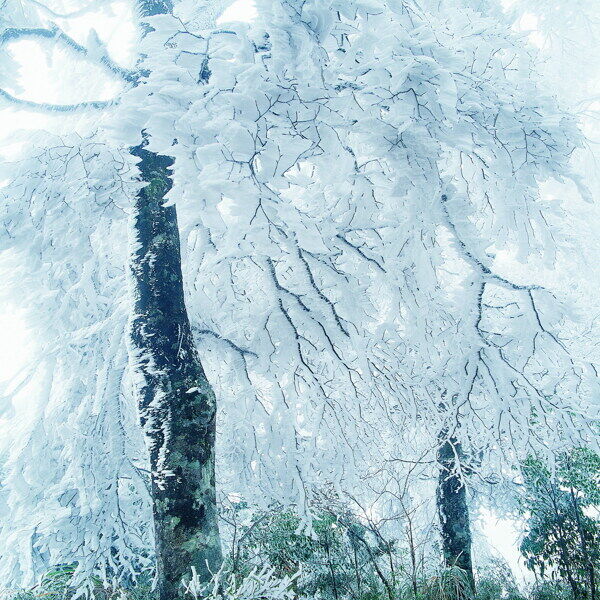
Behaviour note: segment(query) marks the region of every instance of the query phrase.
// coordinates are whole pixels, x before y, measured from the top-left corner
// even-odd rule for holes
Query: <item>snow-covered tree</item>
[[[103,144],[77,137],[40,135],[35,138],[40,147],[18,162],[4,162],[1,175],[12,180],[2,191],[3,229],[2,245],[9,286],[20,291],[19,301],[36,340],[30,363],[10,389],[19,435],[12,435],[1,493],[6,496],[7,512],[2,515],[1,549],[3,576],[10,581],[32,582],[47,565],[65,561],[64,548],[86,546],[85,554],[75,553],[82,573],[97,566],[109,577],[121,574],[112,557],[119,554],[118,564],[139,568],[149,517],[138,494],[147,484],[139,439],[136,435],[127,387],[123,385],[126,362],[125,332],[127,320],[124,265],[113,251],[127,237],[123,212],[136,189],[130,182],[134,164],[124,155],[111,152]]]
[[[366,476],[373,491],[394,465],[439,462],[439,508],[447,563],[469,556],[464,473],[483,479],[515,463],[529,452],[549,452],[589,438],[594,413],[594,370],[587,365],[585,327],[567,321],[565,281],[550,274],[572,248],[560,203],[540,196],[542,181],[572,177],[568,159],[581,140],[574,121],[536,83],[529,52],[492,2],[440,2],[422,9],[418,2],[257,0],[257,21],[218,28],[206,17],[206,5],[184,0],[146,12],[138,75],[113,63],[99,42],[92,52],[45,22],[52,36],[5,26],[4,40],[20,34],[55,43],[124,80],[126,89],[94,138],[64,142],[66,157],[99,144],[99,155],[86,151],[77,174],[54,175],[62,185],[55,195],[57,225],[76,226],[63,211],[80,197],[73,180],[88,190],[85,243],[105,244],[106,256],[93,245],[90,268],[82,272],[76,252],[65,257],[63,274],[76,289],[116,264],[115,297],[123,295],[127,251],[122,237],[102,227],[123,227],[123,215],[107,216],[85,171],[98,160],[112,166],[101,182],[113,190],[108,207],[133,212],[135,307],[113,302],[84,315],[93,323],[116,318],[119,383],[124,369],[125,318],[132,317],[131,365],[141,398],[142,416],[150,426],[152,493],[147,494],[140,440],[122,425],[135,422],[126,384],[111,412],[111,436],[121,444],[108,460],[135,467],[127,482],[131,510],[148,511],[153,497],[156,523],[176,515],[157,506],[168,461],[159,449],[175,441],[164,427],[168,397],[187,399],[187,390],[206,408],[203,448],[184,442],[181,451],[212,452],[214,402],[204,372],[217,393],[221,484],[224,492],[260,491],[264,499],[296,504],[305,512],[315,487],[326,482],[339,491],[361,489]],[[81,533],[90,513],[83,483],[76,479],[74,500],[65,508],[33,516],[25,509],[19,530],[5,527],[15,541],[78,561],[82,573],[107,562],[113,575],[139,566],[106,536]],[[34,314],[56,314],[57,333],[48,337],[60,358],[82,326],[81,303],[65,309],[62,282],[38,277],[49,268],[44,262],[36,272]],[[81,360],[92,355],[89,337],[82,336],[82,349],[65,382],[81,371],[90,379],[75,392],[61,395],[62,411],[90,404],[82,390],[105,390],[95,367]],[[88,476],[98,432],[91,432],[87,455],[69,438],[56,441],[56,452],[69,457],[71,468]],[[25,506],[23,486],[16,479],[29,450],[14,446],[5,493],[12,506]],[[8,176],[7,206],[23,185],[27,202],[43,188],[35,178]],[[47,155],[22,163],[27,171],[37,159],[42,183],[72,161]],[[20,204],[14,223],[29,227],[47,243],[51,231]],[[177,553],[166,598],[193,561]],[[31,109],[61,111],[64,107],[21,101],[15,93],[3,92],[4,101]],[[55,533],[81,516],[69,552]],[[31,552],[17,557],[7,549],[11,573],[19,573]],[[186,354],[185,375],[165,375]],[[67,480],[48,471],[48,481],[59,491]],[[118,536],[131,546],[133,518]],[[116,486],[98,489],[92,480],[90,490],[109,489],[114,503],[122,497]],[[95,504],[101,519],[110,519],[107,502]],[[149,332],[165,333],[167,352]],[[79,109],[98,109],[107,104],[87,101]],[[98,346],[104,350],[107,336],[98,328]],[[134,147],[139,164],[126,152],[112,149]],[[578,356],[568,338],[577,336],[581,350]],[[60,494],[54,490],[47,500],[54,508]],[[183,279],[179,267],[179,236],[182,245]],[[32,443],[45,444],[41,429]],[[135,185],[136,171],[147,186]],[[141,555],[153,546],[145,538]]]
[[[59,411],[80,413],[73,423],[77,444],[61,433],[52,448],[53,439],[40,431],[43,407],[9,468],[7,506],[19,506],[23,474],[20,464],[38,442],[55,451],[56,466],[40,465],[45,474],[37,484],[47,484],[41,498],[50,505],[36,518],[25,508],[22,524],[8,523],[4,538],[11,545],[13,526],[40,561],[56,563],[68,558],[78,563],[75,578],[100,570],[106,581],[135,574],[144,563],[148,543],[138,531],[148,516],[131,518],[131,509],[121,508],[121,500],[133,495],[135,508],[148,485],[153,515],[154,551],[160,598],[176,598],[182,578],[194,566],[201,579],[208,580],[220,564],[214,468],[215,399],[198,357],[184,301],[176,208],[163,206],[165,194],[170,187],[169,158],[148,152],[142,139],[129,158],[113,157],[100,142],[63,142],[23,161],[26,174],[12,180],[5,189],[7,213],[5,219],[7,249],[37,251],[33,242],[11,234],[32,230],[42,256],[38,270],[43,279],[33,289],[60,296],[52,313],[42,303],[43,327],[53,344],[41,347],[45,359],[35,367],[26,384],[41,373],[46,376],[40,393],[57,395]],[[81,13],[58,14],[43,4],[31,3],[32,17],[23,17],[24,24],[7,22],[2,32],[2,44],[21,39],[38,39],[61,45],[81,59],[89,61],[128,84],[135,84],[140,75],[117,65],[93,30],[85,47],[48,18],[73,19]],[[126,419],[121,408],[126,346],[141,420],[149,450],[149,477],[143,476],[131,458],[137,454],[126,447]],[[114,300],[123,290],[124,244],[109,245],[112,237],[122,242],[123,211],[131,214],[131,269],[133,285],[131,306]],[[2,98],[20,107],[53,112],[68,112],[109,107],[110,102],[78,102],[74,104],[35,103],[4,92]],[[11,575],[35,576],[35,565],[28,565],[31,550],[22,558],[4,563]],[[54,235],[64,236],[91,256],[86,264],[83,254],[56,252]],[[170,3],[140,2],[141,17],[170,12]],[[63,281],[75,290],[72,303],[62,295]],[[108,302],[99,286],[115,280]],[[82,359],[74,361],[69,356],[78,340]],[[85,310],[80,301],[82,291],[92,304],[94,310]],[[118,277],[104,274],[116,264],[120,267]],[[69,485],[64,488],[47,496],[49,486]],[[65,547],[57,549],[56,542],[64,542],[72,550],[64,557]],[[100,439],[110,444],[104,453],[96,444]],[[95,169],[106,168],[98,182]],[[51,327],[54,321],[58,325],[54,340]],[[104,528],[97,527],[110,521],[117,523]],[[115,205],[122,214],[113,215]]]
[[[381,410],[391,417],[382,448],[409,413],[427,421],[430,450],[450,444],[451,456],[441,461],[445,479],[459,478],[449,487],[464,495],[459,454],[483,477],[533,450],[549,451],[591,436],[594,372],[567,342],[566,310],[546,282],[544,268],[558,263],[572,245],[559,221],[564,213],[559,204],[539,195],[542,181],[575,177],[568,160],[581,139],[573,121],[536,83],[528,50],[496,12],[490,17],[481,5],[445,3],[426,11],[408,2],[398,6],[372,2],[324,3],[257,2],[259,19],[248,35],[242,27],[199,39],[172,20],[152,42],[168,46],[171,54],[151,53],[176,69],[156,68],[134,106],[147,105],[147,125],[159,150],[173,152],[177,173],[174,198],[190,221],[198,274],[215,264],[236,274],[213,277],[219,294],[228,280],[238,289],[229,294],[233,308],[248,299],[248,331],[225,320],[235,309],[220,316],[220,329],[234,344],[271,357],[289,348],[299,349],[292,361],[267,363],[267,369],[291,372],[293,364],[320,376],[306,355],[315,350],[321,358],[328,344],[318,344],[296,325],[316,314],[308,299],[324,300],[336,308],[328,322],[358,333],[345,349],[358,364],[355,381],[367,381],[372,412],[382,432]],[[257,278],[279,291],[265,318],[256,320],[250,293]],[[345,399],[344,412],[357,422],[348,388],[336,381],[334,388],[306,388],[330,403],[337,393]],[[272,317],[284,309],[291,324],[291,344],[285,326],[270,330]],[[304,253],[312,276],[305,282],[294,278]],[[456,493],[439,501],[442,518],[452,514]],[[195,87],[186,83],[210,72],[208,84]],[[290,391],[307,413],[303,388]],[[519,265],[528,263],[540,269],[534,278]],[[192,296],[211,290],[205,279]],[[274,391],[278,394],[286,380],[279,375]],[[332,281],[316,297],[314,287]],[[363,395],[358,393],[361,414],[366,413]],[[289,274],[283,286],[277,272]],[[458,556],[449,550],[448,562],[455,562]]]

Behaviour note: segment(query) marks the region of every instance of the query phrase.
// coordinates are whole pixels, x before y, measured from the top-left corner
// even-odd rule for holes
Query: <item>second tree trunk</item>
[[[467,593],[475,589],[471,549],[472,543],[470,522],[465,483],[460,473],[460,458],[462,454],[462,449],[459,441],[453,437],[447,439],[442,435],[442,441],[437,454],[439,472],[436,499],[441,531],[442,543],[445,563],[447,567],[456,567],[463,570],[470,590],[465,590]]]

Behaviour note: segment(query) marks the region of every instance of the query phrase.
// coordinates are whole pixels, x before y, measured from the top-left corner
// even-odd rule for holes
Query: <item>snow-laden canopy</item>
[[[151,150],[174,157],[172,201],[179,211],[188,307],[204,366],[219,401],[220,490],[306,507],[315,488],[328,484],[339,490],[363,490],[365,476],[434,454],[441,437],[458,436],[474,468],[485,477],[533,451],[549,451],[588,439],[595,413],[595,378],[584,336],[588,322],[568,312],[564,281],[543,276],[571,248],[564,232],[565,207],[540,195],[540,184],[551,179],[576,179],[568,159],[582,141],[575,122],[537,83],[527,48],[502,17],[479,2],[442,2],[423,10],[417,2],[256,0],[257,20],[219,28],[207,22],[204,5],[182,0],[171,15],[148,19],[152,31],[140,43],[142,78],[113,62],[99,40],[92,54],[57,31],[54,16],[37,5],[6,1],[0,17],[0,47],[35,23],[26,36],[47,39],[46,29],[76,57],[99,61],[109,76],[122,79],[125,90],[115,102],[71,107],[78,110],[106,110],[94,135],[38,136],[35,151],[2,168],[2,249],[8,253],[30,324],[40,338],[31,366],[7,398],[31,397],[32,413],[6,457],[0,499],[13,515],[0,532],[1,575],[30,581],[46,563],[76,559],[83,574],[98,567],[110,576],[135,571],[151,550],[144,455],[131,398],[126,358],[127,290],[127,216],[137,187],[135,162],[126,149],[149,135]],[[0,91],[16,73],[0,70]],[[3,99],[18,106],[18,95],[5,91]],[[62,107],[28,105],[30,109],[56,111]]]

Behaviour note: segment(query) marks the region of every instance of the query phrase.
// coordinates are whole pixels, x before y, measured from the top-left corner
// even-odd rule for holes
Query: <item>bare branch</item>
[[[67,48],[91,62],[98,63],[112,73],[118,76],[127,82],[133,82],[136,78],[135,72],[123,68],[113,61],[106,52],[97,57],[93,56],[89,49],[79,43],[55,25],[53,24],[48,28],[7,28],[0,36],[0,46],[16,41],[26,39],[43,39],[52,41],[63,44]]]
[[[100,101],[88,101],[75,104],[63,104],[40,103],[18,98],[0,88],[0,98],[10,103],[25,109],[37,112],[57,112],[61,113],[74,112],[81,110],[94,109],[99,110],[104,109],[117,104],[118,100]]]
[[[255,352],[242,348],[236,344],[231,340],[222,336],[216,332],[211,330],[205,329],[201,329],[197,327],[192,327],[193,333],[199,336],[209,336],[224,342],[224,343],[237,352],[242,355],[249,355],[255,357],[259,356]]]

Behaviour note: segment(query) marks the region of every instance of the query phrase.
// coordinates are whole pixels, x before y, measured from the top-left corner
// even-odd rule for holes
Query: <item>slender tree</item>
[[[146,140],[131,152],[138,162],[139,180],[138,190],[132,205],[130,267],[133,291],[130,319],[130,358],[140,416],[148,443],[157,576],[159,595],[162,600],[172,600],[180,595],[182,579],[194,567],[201,581],[207,582],[220,567],[221,555],[217,518],[215,482],[215,446],[216,400],[198,357],[184,300],[179,233],[175,207],[164,207],[171,184],[171,159],[147,151]],[[126,83],[138,84],[139,75],[116,65],[99,41],[100,51],[92,56],[92,50],[81,45],[55,25],[45,25],[47,16],[66,18],[80,16],[84,9],[69,15],[58,15],[42,4],[32,3],[28,13],[15,7],[14,22],[5,23],[0,41],[3,45],[25,38],[48,40],[63,45],[66,49],[124,79]],[[85,102],[70,106],[30,103],[4,92],[5,99],[23,107],[57,113],[110,106],[103,102]],[[141,18],[171,13],[171,2],[140,1]],[[93,180],[86,181],[87,161],[96,157],[82,154],[83,185],[91,191],[94,185]],[[107,392],[119,395],[122,374]],[[116,368],[124,369],[122,355]],[[39,18],[39,26],[34,28],[35,17]],[[85,7],[91,11],[95,4]]]
[[[134,286],[134,298],[131,332],[132,364],[140,380],[137,393],[142,422],[149,444],[155,536],[158,589],[160,600],[172,600],[180,596],[182,579],[194,566],[202,582],[208,582],[218,570],[222,559],[218,526],[215,476],[216,399],[198,356],[185,303],[177,213],[175,206],[164,206],[171,186],[171,159],[146,150],[144,143],[132,151],[139,159],[140,176],[144,185],[136,197],[132,219],[132,247],[131,268]],[[171,13],[173,5],[168,1],[141,1],[142,18]]]
[[[436,500],[441,530],[442,543],[445,563],[447,567],[458,568],[465,572],[471,591],[475,590],[475,583],[471,550],[472,542],[467,495],[467,489],[465,480],[461,475],[461,460],[462,450],[460,442],[455,438],[448,438],[447,431],[441,435],[441,445],[437,452],[437,461],[439,465],[438,485],[436,491]]]

